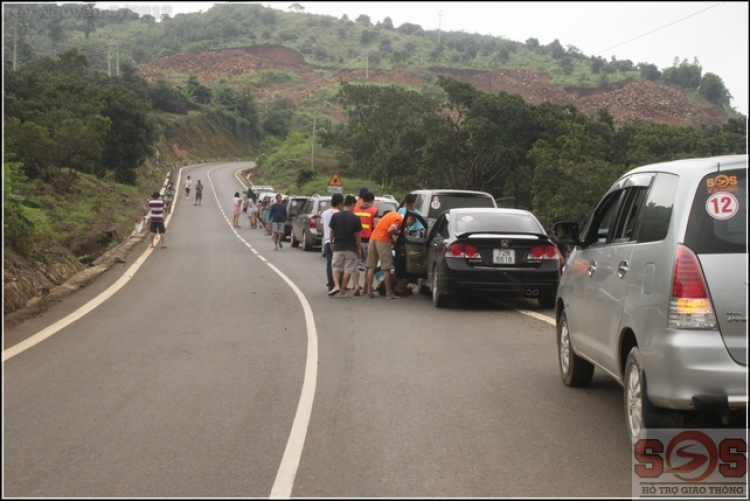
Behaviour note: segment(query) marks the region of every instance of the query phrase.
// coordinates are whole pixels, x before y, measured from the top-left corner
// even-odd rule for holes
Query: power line
[[[592,56],[596,56],[605,52],[607,52],[613,49],[626,44],[643,37],[665,28],[682,21],[713,8],[722,4],[718,3],[707,8],[670,23],[638,36],[634,38],[593,54]]]

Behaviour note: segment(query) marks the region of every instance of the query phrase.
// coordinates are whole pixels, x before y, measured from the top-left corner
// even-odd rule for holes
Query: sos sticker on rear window
[[[725,191],[733,192],[738,191],[738,181],[737,176],[729,176],[722,174],[712,178],[706,179],[706,186],[709,194]]]
[[[733,218],[738,213],[739,204],[735,196],[727,192],[718,192],[709,197],[706,203],[706,210],[712,218],[719,220],[725,220]]]
[[[431,202],[430,206],[431,206],[432,209],[439,209],[441,205],[437,196],[435,196]]]
[[[460,219],[464,222],[468,222],[473,220],[473,217],[471,216],[464,216]]]

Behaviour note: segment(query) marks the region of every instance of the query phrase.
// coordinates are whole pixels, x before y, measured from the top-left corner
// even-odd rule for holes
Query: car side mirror
[[[554,224],[551,237],[556,243],[565,244],[573,246],[579,245],[579,228],[577,223],[573,222],[559,222]]]

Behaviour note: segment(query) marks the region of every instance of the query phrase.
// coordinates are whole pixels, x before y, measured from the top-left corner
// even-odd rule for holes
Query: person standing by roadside
[[[372,206],[375,196],[372,192],[366,192],[360,196],[363,201],[361,205],[355,207],[354,214],[360,218],[362,230],[360,234],[361,238],[361,255],[358,260],[357,267],[353,274],[354,288],[354,295],[359,296],[361,292],[360,281],[360,274],[362,271],[366,279],[366,266],[370,236],[377,222],[378,209]],[[365,286],[365,293],[370,291],[367,286]]]
[[[363,201],[363,194],[369,192],[369,188],[364,186],[359,189],[359,197],[356,202],[355,207],[358,207],[362,205]]]
[[[285,226],[287,215],[286,204],[282,203],[282,194],[276,194],[276,201],[271,207],[271,216],[272,232],[275,248],[277,250],[283,248],[282,241],[284,239],[285,231]]]
[[[200,180],[198,180],[195,187],[195,201],[194,205],[200,206],[201,205],[202,197],[203,186]]]
[[[392,290],[391,280],[392,256],[392,246],[401,227],[404,222],[404,217],[396,211],[391,211],[382,217],[371,234],[368,254],[366,287],[371,289],[377,265],[379,259],[385,285],[386,299],[401,299]],[[374,299],[374,293],[370,290],[367,294],[368,299]]]
[[[341,209],[341,206],[344,200],[343,194],[338,193],[334,193],[331,199],[331,207],[322,213],[321,217],[323,229],[323,244],[326,261],[327,288],[329,292],[334,288],[334,282],[332,268],[333,247],[330,242],[330,230],[329,226],[332,216]]]
[[[174,185],[170,182],[167,187],[165,193],[165,199],[166,203],[165,208],[165,213],[168,214],[170,213],[175,193]]]
[[[328,296],[334,296],[338,293],[340,298],[349,297],[346,290],[351,274],[356,270],[357,258],[361,256],[361,238],[360,234],[362,227],[360,218],[353,213],[356,200],[355,196],[349,195],[344,199],[344,209],[333,214],[329,225],[330,231],[330,239],[333,246],[332,268],[333,270],[334,288],[328,292]]]
[[[188,199],[189,197],[190,190],[192,186],[191,176],[189,174],[184,184],[185,194],[185,198]]]
[[[247,213],[249,221],[249,228],[254,229],[257,227],[257,211],[258,213],[255,197],[253,193],[249,189],[246,196],[248,196]]]
[[[239,222],[239,217],[241,213],[242,205],[242,201],[240,197],[239,192],[235,192],[233,200],[233,224],[234,228],[240,227]]]
[[[152,193],[152,200],[149,201],[150,215],[150,231],[151,247],[154,247],[155,234],[158,232],[160,234],[161,248],[167,248],[166,244],[165,235],[166,231],[164,223],[164,212],[165,202],[159,198],[161,198],[161,194],[157,191]]]

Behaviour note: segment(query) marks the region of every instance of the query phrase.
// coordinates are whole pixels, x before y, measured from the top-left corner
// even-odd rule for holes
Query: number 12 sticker
[[[706,210],[712,218],[719,220],[725,220],[730,219],[737,214],[739,206],[738,202],[735,196],[727,192],[718,192],[709,197],[706,203]]]

